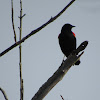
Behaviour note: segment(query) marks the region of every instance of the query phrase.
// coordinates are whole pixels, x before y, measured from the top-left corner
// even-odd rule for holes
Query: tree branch
[[[62,99],[63,100],[64,100],[64,99],[62,95],[60,95]]]
[[[79,55],[77,56],[75,52],[79,51],[77,52],[79,52],[85,49],[88,43],[88,41],[84,41],[78,48],[79,49],[74,50],[76,51],[70,55],[65,61],[66,62],[63,62],[56,72],[46,81],[48,82],[46,82],[40,87],[38,91],[31,100],[42,100],[49,92],[59,81],[61,81],[64,76],[68,71],[71,67],[73,65],[78,61],[83,53],[83,52]]]
[[[20,43],[19,48],[19,65],[20,79],[20,100],[23,100],[24,92],[24,88],[22,74],[22,45]],[[22,36],[22,17],[23,19],[22,12],[22,0],[20,0],[20,15],[19,19],[20,17],[20,23],[19,32],[20,36],[19,34],[19,40],[21,40]]]
[[[15,42],[17,42],[16,37],[16,35],[14,23],[14,17],[13,4],[13,0],[11,0],[12,13],[12,25],[14,34],[14,38]]]
[[[1,91],[5,99],[6,100],[8,100],[8,98],[4,90],[0,87],[0,91]]]
[[[31,36],[35,34],[42,29],[55,20],[69,7],[75,0],[72,0],[65,8],[54,17],[50,17],[52,18],[44,24],[38,28],[34,30],[26,36],[24,37],[19,41],[15,43],[11,46],[2,52],[0,54],[0,58],[2,56],[17,46],[23,42]]]

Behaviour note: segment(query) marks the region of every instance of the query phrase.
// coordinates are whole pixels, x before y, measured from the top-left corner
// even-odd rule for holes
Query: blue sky
[[[22,64],[23,68],[24,90],[24,96],[25,100],[30,100],[37,91],[42,84],[55,72],[60,65],[63,58],[63,55],[60,49],[58,42],[58,36],[61,30],[61,27],[66,23],[70,23],[76,26],[73,30],[73,31],[76,35],[77,39],[77,45],[78,45],[85,40],[89,40],[89,44],[85,51],[84,55],[81,58],[81,64],[78,66],[74,66],[70,69],[61,82],[58,83],[44,99],[45,100],[52,100],[50,99],[57,100],[61,100],[60,95],[62,95],[65,99],[66,100],[99,100],[100,98],[100,65],[99,61],[100,55],[99,50],[100,52],[100,33],[99,35],[100,29],[100,9],[100,1],[98,0],[76,0],[58,19],[50,24],[45,28],[36,34],[31,37],[22,44]],[[70,0],[34,0],[23,0],[23,15],[25,12],[26,16],[23,19],[23,37],[46,22],[52,17],[59,13],[70,1]],[[20,96],[19,93],[19,49],[20,48],[16,47],[5,55],[0,58],[0,87],[2,87],[6,92],[8,96],[9,100],[18,100]],[[6,1],[2,0],[0,4],[0,14],[1,12],[0,21],[0,28],[1,26],[0,33],[0,47],[1,45],[0,52],[1,52],[10,46],[14,43],[13,33],[11,21],[11,4],[10,0]],[[18,0],[14,0],[15,18],[14,17],[17,36],[17,41],[19,38],[19,29],[18,31],[19,23],[19,18],[18,20],[19,12],[19,2]],[[0,100],[4,100],[4,99],[1,93],[0,94]]]

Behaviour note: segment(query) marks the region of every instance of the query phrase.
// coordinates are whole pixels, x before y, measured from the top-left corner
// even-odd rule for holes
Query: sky
[[[61,30],[61,27],[66,23],[71,23],[71,24],[76,26],[72,31],[76,34],[77,40],[77,46],[82,42],[88,39],[89,43],[84,53],[81,58],[81,64],[78,66],[72,66],[71,68],[65,76],[62,81],[59,82],[50,92],[44,99],[45,100],[62,100],[60,96],[61,95],[63,96],[65,100],[100,100],[100,62],[99,64],[100,58],[100,27],[100,0],[76,0],[59,18],[37,33],[29,38],[23,43],[22,44],[22,70],[24,82],[24,100],[31,100],[31,99],[41,86],[44,82],[46,82],[48,78],[52,76],[53,73],[57,70],[61,63],[63,58],[63,54],[60,49],[58,41],[58,36]],[[46,22],[52,17],[53,17],[61,11],[71,0],[35,0],[23,0],[23,14],[27,14],[26,15],[23,19],[23,31],[22,35],[23,37],[30,33],[33,30],[37,28]],[[19,47],[17,47],[12,50],[0,58],[0,87],[2,87],[5,91],[7,95],[9,100],[19,100],[20,96],[19,89],[20,89],[19,82]],[[11,21],[11,1],[9,0],[1,0],[0,7],[0,52],[1,52],[13,44],[14,44],[14,38]],[[19,39],[19,19],[18,17],[20,12],[19,11],[19,1],[21,0],[14,0],[14,17],[15,25],[17,36],[17,42]],[[0,100],[5,100],[1,92],[0,93]]]

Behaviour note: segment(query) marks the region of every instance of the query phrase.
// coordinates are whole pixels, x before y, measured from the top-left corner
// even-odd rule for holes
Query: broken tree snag
[[[76,54],[80,53],[79,52],[84,50],[88,44],[88,41],[85,41],[81,43],[79,47],[75,50]]]
[[[81,54],[77,55],[75,54],[77,53],[78,54],[79,52],[84,50],[88,44],[88,41],[83,41],[85,42],[81,43],[81,45],[75,50],[76,53],[74,53],[69,56],[65,61],[65,62],[61,64],[61,65],[57,70],[47,81],[48,82],[46,82],[40,87],[38,91],[31,100],[42,100],[49,92],[59,81],[61,81],[64,76],[71,67],[71,66],[75,64],[76,61],[80,58],[83,53],[83,51]]]

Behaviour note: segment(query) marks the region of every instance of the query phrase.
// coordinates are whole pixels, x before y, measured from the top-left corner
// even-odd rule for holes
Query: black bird
[[[76,27],[72,25],[68,23],[69,24],[66,24],[62,27],[61,32],[58,37],[59,41],[59,43],[61,50],[66,57],[68,57],[72,52],[72,51],[76,49],[76,39],[75,34],[70,30],[74,27]],[[79,65],[80,64],[80,60],[78,60],[75,64],[75,65]]]

